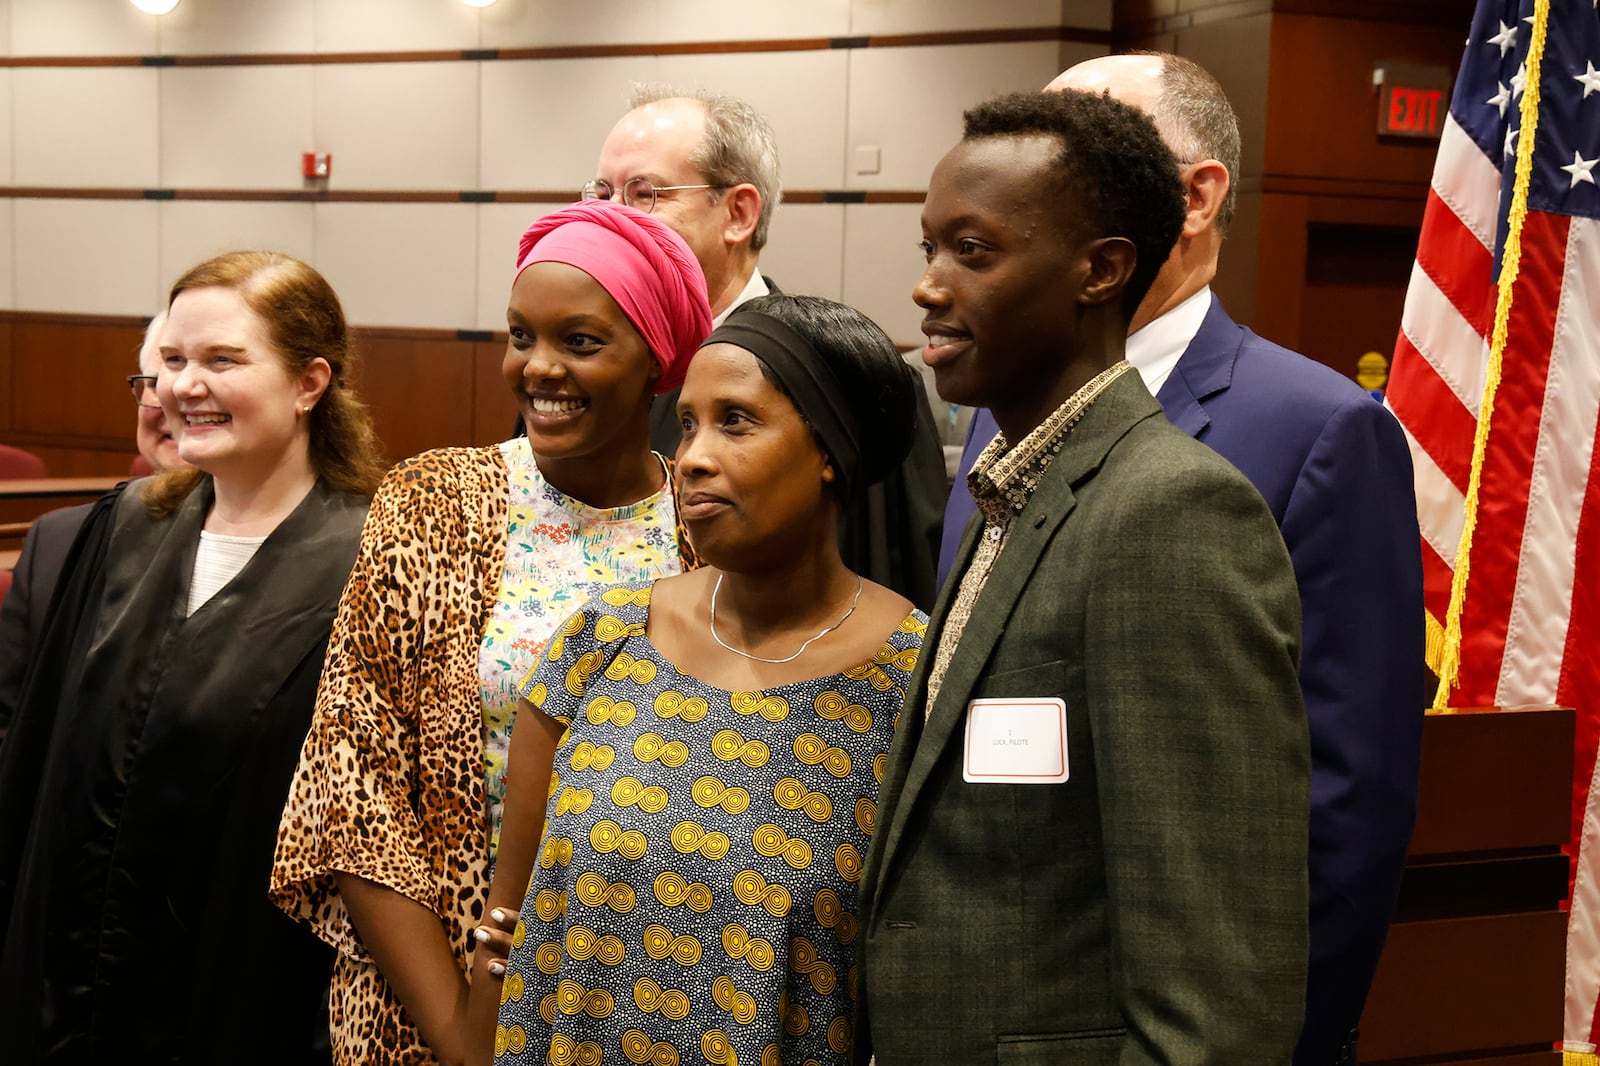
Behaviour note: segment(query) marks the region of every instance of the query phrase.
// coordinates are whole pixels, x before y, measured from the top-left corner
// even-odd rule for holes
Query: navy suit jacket
[[[1353,382],[1329,368],[1272,343],[1233,322],[1214,296],[1201,328],[1156,396],[1170,421],[1227,458],[1248,477],[1269,504],[1291,555],[1302,604],[1301,682],[1309,723],[1313,765],[1309,871],[1311,899],[1306,1021],[1294,1059],[1296,1066],[1332,1064],[1359,1018],[1384,941],[1415,816],[1424,694],[1424,640],[1420,543],[1409,450],[1395,418]],[[998,428],[986,409],[975,417],[946,515],[940,583],[974,509],[964,475]]]

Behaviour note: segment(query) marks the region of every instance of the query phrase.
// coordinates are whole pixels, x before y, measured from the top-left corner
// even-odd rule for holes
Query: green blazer
[[[1307,945],[1308,738],[1297,674],[1299,605],[1289,557],[1268,508],[1243,474],[1169,424],[1135,373],[1120,377],[1088,408],[1010,532],[953,657],[926,725],[927,671],[980,526],[971,524],[941,596],[888,760],[862,891],[855,1062],[892,1066],[955,1064],[1262,1066],[1289,1063],[1302,1018]],[[978,697],[1059,697],[1066,704],[1069,778],[1064,784],[973,784],[963,781],[963,739],[969,701]]]

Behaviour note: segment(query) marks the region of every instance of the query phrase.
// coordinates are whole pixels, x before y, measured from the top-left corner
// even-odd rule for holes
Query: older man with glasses
[[[639,84],[630,97],[629,107],[602,144],[596,176],[582,187],[582,199],[618,199],[665,222],[687,242],[704,272],[715,327],[738,305],[778,289],[758,268],[781,191],[776,136],[765,118],[748,103],[716,92]],[[941,516],[947,489],[943,452],[920,376],[915,383],[920,402],[910,457],[899,469],[846,504],[840,542],[846,565],[928,609],[937,590],[934,577]],[[677,392],[657,398],[650,419],[652,448],[670,457],[676,453],[681,435],[676,412]]]
[[[53,593],[69,550],[92,504],[87,504],[49,512],[32,522],[14,570],[13,584],[0,605],[0,742],[3,740],[18,699],[31,651],[41,636]],[[140,374],[127,376],[137,410],[135,438],[140,458],[134,465],[134,473],[158,473],[187,465],[179,458],[177,445],[155,394],[155,376],[161,364],[159,340],[166,313],[157,314],[147,328],[139,356]]]

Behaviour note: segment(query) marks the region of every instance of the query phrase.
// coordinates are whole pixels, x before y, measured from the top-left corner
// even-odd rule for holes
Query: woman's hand
[[[474,968],[481,960],[487,973],[497,980],[503,977],[506,971],[506,964],[512,945],[512,938],[518,917],[516,913],[504,908],[491,908],[486,921],[474,929],[475,945]]]

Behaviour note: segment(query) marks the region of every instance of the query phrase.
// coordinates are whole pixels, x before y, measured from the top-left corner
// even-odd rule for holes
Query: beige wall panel
[[[593,177],[600,147],[613,124],[624,111],[631,83],[656,79],[656,57],[640,57],[490,62],[482,63],[481,187],[494,190],[570,190],[575,199],[583,183]]]
[[[0,55],[12,55],[12,14],[13,0],[0,0]]]
[[[549,203],[525,203],[521,204],[484,204],[477,207],[477,273],[476,312],[471,324],[472,328],[503,331],[507,328],[506,313],[511,284],[514,278],[516,256],[521,235],[534,220],[564,205]]]
[[[14,213],[14,201],[10,199],[0,199],[0,308],[15,308]]]
[[[349,321],[354,325],[420,327],[453,329],[468,326],[473,321],[476,284],[476,204],[319,203],[315,205],[316,265],[340,294]]]
[[[360,52],[458,49],[478,47],[478,11],[454,0],[314,0],[316,48],[319,52]]]
[[[923,273],[924,259],[919,247],[921,204],[852,204],[845,207],[843,300],[872,317],[898,345],[920,345],[924,339],[920,331],[923,314],[911,299],[911,291]]]
[[[109,187],[158,187],[157,70],[142,68],[17,68],[12,71],[13,109],[14,183],[22,185]]]
[[[13,183],[13,119],[14,110],[13,87],[13,68],[0,69],[0,182],[7,184]]]
[[[979,4],[968,0],[851,0],[851,34],[887,34],[1064,25],[1084,28],[1109,29],[1111,25],[1111,0],[988,0]]]
[[[142,13],[125,0],[10,0],[10,34],[11,54],[16,56],[127,55],[149,55],[158,52],[158,17]]]
[[[1058,73],[1080,62],[1110,54],[1110,46],[1067,42],[1061,42],[1058,46],[1058,52],[1056,65]]]
[[[762,111],[772,125],[777,138],[784,186],[800,189],[838,188],[843,180],[847,82],[851,52],[844,50],[678,56],[662,56],[658,65],[661,79],[675,84],[707,88],[740,97]]]
[[[748,0],[665,0],[660,5],[658,39],[664,42],[842,36],[849,32],[849,0],[793,0],[753,3]]]
[[[961,111],[1001,92],[1037,90],[1057,74],[1058,44],[1049,41],[1012,44],[865,49],[850,51],[850,97],[847,148],[852,157],[863,148],[878,147],[881,151],[881,171],[876,174],[849,173],[848,186],[867,189],[924,189],[936,161],[960,138]]]
[[[301,149],[332,153],[332,176],[328,185],[334,189],[470,189],[478,186],[479,64],[463,62],[327,65],[314,68],[315,145]]]
[[[773,219],[768,245],[761,255],[760,269],[787,293],[816,295],[841,300],[843,275],[845,205],[837,204],[781,204]]]
[[[309,53],[316,49],[316,8],[327,0],[184,0],[171,12],[159,20],[159,41],[161,54],[192,55],[290,53]]]
[[[656,40],[659,0],[588,0],[580,4],[564,0],[500,0],[480,13],[480,32],[482,48],[540,47],[645,42]]]
[[[164,287],[157,273],[158,249],[158,205],[154,200],[69,200],[23,199],[13,202],[13,247],[16,266],[13,307],[20,310],[69,313],[149,315],[160,303]]]
[[[173,188],[248,188],[301,189],[301,153],[313,148],[312,68],[305,66],[226,66],[222,67],[166,68],[160,71],[160,172],[163,184]]]
[[[257,248],[283,252],[315,264],[314,205],[307,203],[255,203],[220,201],[169,201],[159,204],[160,253],[157,270],[166,289],[185,271],[210,257],[227,251]]]

